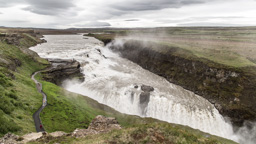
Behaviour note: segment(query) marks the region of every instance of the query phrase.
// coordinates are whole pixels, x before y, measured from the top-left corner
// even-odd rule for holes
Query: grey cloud
[[[138,19],[126,19],[128,20],[124,20],[127,21],[141,21]]]
[[[58,15],[62,13],[64,13],[70,8],[75,7],[72,0],[0,0],[0,7],[9,7],[21,4],[24,4],[31,5],[23,9],[24,10],[32,12],[37,14],[46,15]]]
[[[3,14],[1,11],[0,14]]]
[[[243,18],[245,17],[235,16],[216,16],[214,17],[191,17],[190,20],[205,20],[218,19],[238,19]]]
[[[216,26],[223,27],[227,27],[231,26],[229,27],[236,26],[241,26],[243,25],[235,24],[221,23],[213,23],[203,22],[201,23],[188,23],[178,24],[178,26],[193,26],[197,27],[195,26],[209,27]]]
[[[22,20],[10,20],[12,21],[8,21],[6,22],[17,23],[30,23],[28,21]]]
[[[184,0],[179,3],[182,5],[186,5],[197,4],[204,3],[207,1],[201,1],[203,0],[199,1],[201,0],[191,0],[193,1],[189,0]]]
[[[0,0],[0,8],[3,7],[8,7],[13,6],[18,4],[23,3],[26,1],[24,0]]]
[[[189,21],[207,21],[215,19],[223,20],[232,19],[239,19],[244,18],[246,17],[234,16],[217,16],[213,17],[193,17],[182,19],[165,19],[155,20],[159,22],[170,23],[185,23]]]
[[[83,24],[78,24],[74,26],[83,27],[108,27],[112,25],[106,22],[91,21],[89,22],[87,22]]]
[[[64,13],[70,8],[75,7],[71,0],[26,0],[26,1],[30,6],[23,9],[34,13],[35,13],[43,15],[61,15],[59,14]]]
[[[197,4],[199,4],[207,2],[209,0],[144,0],[140,1],[131,1],[124,3],[125,2],[114,3],[112,7],[119,10],[126,11],[139,11],[154,10],[158,10],[166,8],[179,8],[186,5]]]

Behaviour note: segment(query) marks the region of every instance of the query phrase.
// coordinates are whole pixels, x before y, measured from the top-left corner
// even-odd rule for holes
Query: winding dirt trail
[[[33,114],[33,118],[35,123],[36,130],[37,132],[41,132],[45,131],[45,130],[41,121],[40,116],[41,111],[44,109],[47,104],[47,98],[46,94],[42,91],[42,84],[35,79],[35,76],[42,71],[37,71],[39,72],[35,72],[31,77],[31,78],[36,84],[36,85],[38,92],[40,92],[42,94],[43,98],[42,106]],[[40,126],[41,124],[41,128]]]

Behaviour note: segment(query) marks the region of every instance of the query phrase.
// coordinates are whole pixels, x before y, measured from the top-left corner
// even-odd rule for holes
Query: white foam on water
[[[70,80],[66,81],[64,86],[67,90],[87,96],[111,107],[123,113],[141,116],[142,117],[150,117],[169,122],[188,126],[212,134],[244,143],[243,139],[247,139],[241,134],[239,135],[234,133],[231,124],[222,117],[214,106],[205,99],[193,93],[167,81],[163,78],[145,70],[136,64],[128,60],[122,58],[117,54],[114,53],[106,47],[103,47],[101,42],[93,38],[83,39],[81,35],[61,35],[63,36],[46,35],[45,37],[48,42],[32,48],[31,49],[37,52],[42,58],[52,58],[75,59],[81,63],[82,72],[84,73],[85,81],[81,83]],[[145,85],[153,87],[154,91],[150,93],[149,101],[141,101],[141,85]]]

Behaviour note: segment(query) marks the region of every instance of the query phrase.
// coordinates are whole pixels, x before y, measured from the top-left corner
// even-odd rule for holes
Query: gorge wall
[[[256,107],[255,103],[256,97],[256,92],[254,88],[256,84],[256,78],[254,72],[255,68],[250,67],[241,69],[239,68],[233,68],[218,64],[212,62],[204,59],[194,59],[192,58],[179,56],[176,52],[181,49],[173,47],[168,47],[168,51],[164,52],[157,51],[160,49],[166,49],[166,46],[155,43],[144,42],[133,40],[128,40],[121,44],[116,44],[112,42],[109,47],[113,50],[119,53],[124,57],[138,64],[145,69],[146,69],[165,78],[170,82],[181,86],[205,98],[213,104],[219,111],[222,115],[230,117],[234,125],[242,125],[245,120],[256,120]]]

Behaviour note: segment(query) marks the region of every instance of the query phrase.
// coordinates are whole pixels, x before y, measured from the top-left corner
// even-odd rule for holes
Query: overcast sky
[[[85,27],[151,27],[174,26],[256,26],[256,0],[0,0],[0,26],[21,27],[61,28],[67,28],[76,27],[80,28]]]

